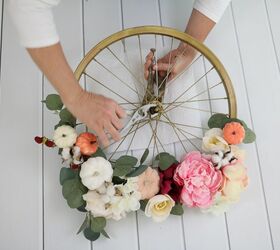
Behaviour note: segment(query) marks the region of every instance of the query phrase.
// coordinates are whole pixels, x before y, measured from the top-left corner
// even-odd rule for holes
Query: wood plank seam
[[[234,29],[236,39],[238,47],[240,61],[242,72],[242,76],[243,78],[246,95],[250,117],[250,120],[253,131],[254,129],[254,124],[252,114],[250,99],[248,91],[247,82],[245,74],[245,71],[240,46],[240,41],[239,41],[237,28],[235,18],[233,7],[231,2],[230,6],[232,18],[233,19]],[[272,249],[274,250],[274,244],[270,219],[270,217],[268,207],[266,194],[264,185],[264,181],[262,171],[260,160],[257,139],[254,144],[255,144],[255,148],[257,157],[258,166],[260,177],[261,187],[263,195],[264,202],[267,220],[269,230],[271,245]]]

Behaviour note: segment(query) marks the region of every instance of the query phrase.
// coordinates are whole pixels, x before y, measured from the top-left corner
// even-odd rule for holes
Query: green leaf
[[[113,176],[112,181],[114,185],[124,184],[128,181],[117,176]]]
[[[181,204],[177,203],[173,208],[172,207],[171,214],[176,215],[182,215],[184,212],[184,210]]]
[[[136,164],[138,160],[135,157],[131,156],[122,156],[118,159],[117,159],[115,164],[114,165],[114,173],[113,171],[114,176],[124,176],[130,172],[131,172],[132,166],[133,168]]]
[[[46,100],[42,101],[42,102],[46,104],[46,107],[50,110],[61,110],[63,106],[63,104],[59,95],[55,94],[51,94],[46,97]]]
[[[90,226],[90,218],[89,214],[86,214],[86,216],[83,223],[82,224],[79,229],[77,233],[78,234],[83,231]]]
[[[256,139],[256,135],[251,129],[247,128],[245,130],[245,137],[243,141],[243,143],[251,143],[255,141]]]
[[[141,175],[148,167],[148,165],[140,165],[140,166],[133,170],[128,174],[127,173],[126,177],[135,177]]]
[[[67,199],[67,203],[70,208],[77,208],[81,207],[84,203],[83,197],[82,197],[84,193],[83,192],[82,190],[76,190],[74,191],[69,195]]]
[[[82,185],[79,178],[73,178],[75,179],[65,180],[63,184],[62,191],[63,196],[67,201],[68,204],[70,208],[77,208],[81,207],[84,203],[84,201],[82,197],[87,191],[87,188]]]
[[[64,181],[75,178],[76,175],[77,177],[77,171],[75,171],[69,168],[63,167],[62,169],[61,167],[60,174],[60,184],[63,185]]]
[[[213,128],[220,128],[222,129],[226,123],[230,121],[230,120],[227,116],[227,115],[221,113],[217,113],[217,114],[212,115],[208,121],[208,126],[210,129]]]
[[[69,123],[64,121],[60,120],[58,124],[55,125],[54,129],[56,129],[61,126],[64,125],[72,126],[73,125]]]
[[[95,241],[96,240],[100,237],[100,233],[93,232],[89,227],[87,228],[83,231],[85,238],[91,241]]]
[[[132,167],[136,165],[137,161],[138,161],[137,158],[136,158],[132,156],[125,155],[123,156],[122,156],[118,159],[116,161],[116,165],[131,165]]]
[[[76,209],[80,212],[84,212],[83,213],[88,211],[85,209],[86,205],[86,203],[84,200],[84,204]]]
[[[106,219],[103,217],[95,217],[91,216],[91,230],[95,232],[99,233],[105,228],[106,224]]]
[[[107,159],[106,155],[105,154],[102,150],[101,148],[98,148],[96,152],[90,156],[93,157],[104,157],[102,158]]]
[[[102,230],[100,233],[105,237],[109,239],[110,239],[110,237],[105,230]]]
[[[146,206],[149,200],[147,199],[143,200],[140,200],[140,209],[143,211],[145,211]]]
[[[177,162],[175,157],[169,154],[170,153],[163,152],[159,154],[158,154],[155,159],[158,160],[159,160],[159,165],[160,169],[164,171],[165,170],[169,168],[173,163]]]
[[[76,118],[68,111],[69,110],[65,108],[61,110],[59,114],[60,118],[62,122],[65,122],[69,124],[74,127],[76,126]]]
[[[140,160],[140,164],[143,164],[147,158],[149,153],[149,149],[148,148],[146,149],[145,150]]]

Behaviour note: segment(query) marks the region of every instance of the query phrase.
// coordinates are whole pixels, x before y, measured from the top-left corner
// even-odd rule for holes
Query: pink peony
[[[210,206],[213,201],[214,196],[222,185],[222,181],[223,179],[221,171],[214,168],[213,163],[207,158],[197,151],[195,151],[187,154],[183,160],[177,168],[174,174],[174,178],[175,182],[181,186],[183,186],[180,197],[182,202],[189,207],[195,207],[206,208]]]

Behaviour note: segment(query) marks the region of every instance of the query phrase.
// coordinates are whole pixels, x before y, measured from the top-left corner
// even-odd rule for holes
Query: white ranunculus
[[[85,162],[82,164],[80,174],[81,179],[83,184],[90,190],[94,190],[100,187],[105,183],[103,182],[111,182],[113,173],[113,169],[112,168],[111,163],[102,157],[96,157],[94,158],[90,158]]]
[[[156,222],[161,222],[165,220],[169,216],[172,209],[175,204],[174,200],[168,195],[166,194],[164,195],[160,194],[151,198],[148,202],[145,209],[145,213],[147,217],[152,217],[152,219]]]
[[[213,128],[209,130],[205,133],[205,134],[202,141],[202,149],[206,152],[212,152],[225,151],[229,150],[229,146],[227,142],[223,139],[223,134],[222,129],[218,128]]]
[[[66,125],[63,125],[59,127],[54,131],[53,140],[57,147],[62,148],[69,148],[73,146],[75,144],[77,136],[78,136],[75,130],[75,129],[70,126]]]
[[[85,209],[93,214],[93,216],[98,217],[104,217],[109,219],[112,215],[112,211],[110,206],[107,206],[106,202],[102,199],[102,195],[95,191],[87,191],[89,192],[84,195],[83,194],[83,198],[86,202],[86,206]]]

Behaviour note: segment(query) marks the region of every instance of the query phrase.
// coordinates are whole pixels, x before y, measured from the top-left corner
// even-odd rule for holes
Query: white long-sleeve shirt
[[[43,47],[49,46],[55,44],[59,42],[59,38],[53,17],[52,8],[60,2],[60,0],[8,0],[9,4],[9,10],[13,20],[15,24],[19,34],[20,42],[23,46],[28,48]],[[194,4],[194,8],[212,20],[217,23],[223,14],[230,1],[231,0],[196,0]]]

